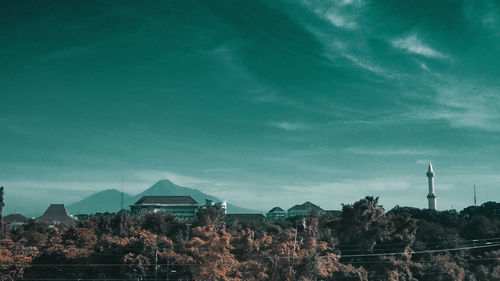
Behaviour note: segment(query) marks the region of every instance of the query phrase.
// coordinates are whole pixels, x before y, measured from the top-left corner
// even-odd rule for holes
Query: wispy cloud
[[[438,151],[426,149],[408,148],[378,148],[356,147],[350,147],[343,150],[345,152],[355,154],[371,155],[378,156],[398,156],[419,155],[433,155],[438,154]]]
[[[340,28],[353,29],[357,28],[357,24],[355,20],[353,18],[346,15],[334,9],[332,9],[327,11],[324,15],[329,21],[329,22],[335,26]]]
[[[493,131],[500,131],[500,113],[498,109],[500,106],[500,99],[498,90],[484,82],[470,80],[460,81],[456,79],[444,78],[433,82],[428,82],[435,91],[436,98],[432,100],[436,103],[433,108],[416,108],[413,113],[414,118],[424,120],[444,120],[450,123],[454,127],[479,129]]]
[[[307,128],[306,124],[293,122],[281,121],[277,121],[279,122],[270,122],[269,125],[273,127],[287,131],[294,131],[303,130]]]
[[[356,65],[377,75],[382,76],[386,78],[394,78],[397,76],[386,69],[377,65],[373,64],[373,63],[366,59],[361,58],[345,52],[343,56],[348,59]]]
[[[390,41],[393,47],[405,50],[411,53],[431,58],[442,59],[448,59],[448,56],[436,50],[425,44],[418,38],[416,34],[413,34],[406,37],[397,39]]]
[[[353,29],[358,28],[358,24],[356,20],[358,15],[357,11],[362,5],[361,1],[348,0],[340,1],[322,1],[305,0],[301,1],[304,6],[312,11],[321,18],[327,21],[337,28],[349,29]]]
[[[132,171],[133,175],[138,179],[152,184],[161,179],[167,179],[178,185],[192,188],[196,188],[208,193],[216,195],[216,196],[221,195],[220,190],[225,189],[229,186],[235,186],[235,183],[219,179],[205,177],[196,175],[188,175],[166,170],[144,170],[140,171]]]
[[[304,192],[321,194],[330,193],[335,193],[335,191],[350,190],[356,190],[365,192],[382,191],[399,191],[408,189],[411,185],[408,180],[399,178],[372,178],[370,179],[348,179],[343,181],[335,182],[318,183],[318,184],[302,186],[285,186],[281,188],[284,190],[298,192]],[[355,196],[359,198],[359,195]]]

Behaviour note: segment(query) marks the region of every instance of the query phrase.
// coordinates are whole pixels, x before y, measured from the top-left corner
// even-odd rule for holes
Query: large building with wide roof
[[[173,215],[179,220],[191,220],[195,218],[199,207],[199,204],[190,196],[143,196],[134,204],[130,206],[132,214],[141,215],[149,213],[168,213]]]

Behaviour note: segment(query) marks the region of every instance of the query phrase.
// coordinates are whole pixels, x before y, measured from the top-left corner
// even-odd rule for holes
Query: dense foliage
[[[0,241],[0,280],[108,280],[194,280],[198,281],[223,280],[418,280],[500,280],[500,204],[489,202],[477,207],[469,207],[458,213],[454,211],[439,212],[398,206],[386,213],[376,198],[367,197],[351,205],[344,205],[341,216],[313,214],[304,218],[296,218],[275,222],[233,222],[226,224],[220,210],[216,208],[202,209],[193,223],[178,222],[169,214],[151,214],[141,217],[120,213],[114,216],[95,216],[72,227],[48,227],[33,221],[23,227],[7,230]]]

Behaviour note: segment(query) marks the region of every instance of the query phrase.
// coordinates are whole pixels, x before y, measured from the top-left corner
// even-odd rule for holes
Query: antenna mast
[[[476,186],[474,183],[474,206],[478,205],[477,204],[476,197]]]
[[[122,177],[121,192],[121,207],[120,211],[123,210],[124,199],[123,184],[123,174],[122,172]]]

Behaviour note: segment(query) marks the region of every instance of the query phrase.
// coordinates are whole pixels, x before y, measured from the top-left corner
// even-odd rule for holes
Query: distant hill
[[[115,189],[108,189],[93,194],[81,200],[71,204],[67,206],[67,210],[72,214],[86,214],[100,212],[116,212],[120,210],[121,200],[121,192]],[[128,209],[128,203],[132,195],[124,193],[124,208]]]
[[[183,196],[190,196],[201,205],[205,205],[205,199],[215,200],[216,202],[221,200],[211,195],[202,192],[196,189],[179,186],[166,179],[157,181],[154,185],[142,192],[134,196],[128,194],[124,194],[124,208],[129,209],[129,206],[133,204],[143,196],[149,195],[164,196]],[[121,192],[115,189],[108,189],[110,190],[101,191],[72,204],[68,205],[67,209],[71,214],[84,213],[109,212],[115,212],[120,210]],[[227,213],[256,213],[257,211],[236,206],[229,203]]]

